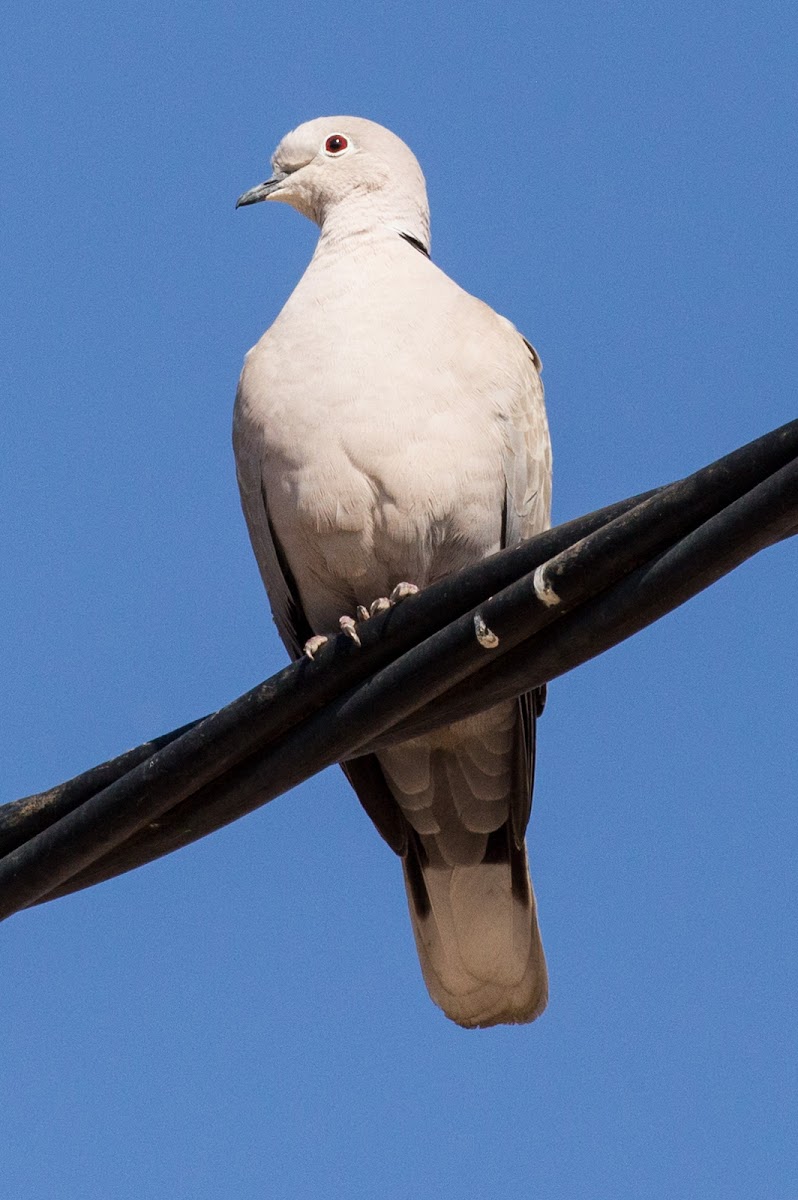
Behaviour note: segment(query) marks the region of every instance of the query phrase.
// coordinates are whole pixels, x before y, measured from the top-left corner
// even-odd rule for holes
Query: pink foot
[[[399,582],[392,591],[389,602],[392,607],[409,597],[418,594],[419,588],[414,584],[407,582]]]
[[[322,646],[326,644],[329,639],[324,635],[315,635],[307,640],[303,648],[303,654],[311,660],[313,660],[316,654]]]

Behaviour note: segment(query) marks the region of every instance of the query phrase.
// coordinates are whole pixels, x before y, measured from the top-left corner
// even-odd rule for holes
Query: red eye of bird
[[[348,140],[342,135],[335,134],[328,137],[325,143],[325,151],[331,154],[337,154],[348,148]]]

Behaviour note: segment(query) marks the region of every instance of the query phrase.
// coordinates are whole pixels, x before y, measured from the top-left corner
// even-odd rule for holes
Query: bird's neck
[[[428,209],[425,204],[411,197],[396,195],[382,197],[364,192],[363,196],[349,196],[344,204],[328,207],[320,223],[321,235],[316,254],[325,254],[345,245],[374,246],[402,235],[417,243],[428,252],[430,242]]]

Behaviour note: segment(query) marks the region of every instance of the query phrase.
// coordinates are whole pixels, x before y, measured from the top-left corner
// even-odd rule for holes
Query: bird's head
[[[429,218],[424,177],[415,156],[399,138],[386,128],[363,118],[338,116],[319,118],[301,125],[283,137],[273,156],[271,177],[239,197],[236,208],[272,199],[284,202],[323,227],[335,213],[337,223],[365,228],[378,224],[388,225],[419,240],[426,249],[429,242]]]

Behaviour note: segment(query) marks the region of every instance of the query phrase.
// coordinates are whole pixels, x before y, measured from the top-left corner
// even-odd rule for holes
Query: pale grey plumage
[[[321,224],[321,236],[312,261],[276,321],[246,357],[235,406],[234,441],[243,509],[280,635],[295,657],[311,633],[335,633],[340,616],[389,593],[400,580],[426,584],[546,527],[549,520],[551,457],[537,356],[509,322],[453,283],[428,259],[429,221],[423,176],[410,150],[388,130],[357,117],[331,117],[309,122],[287,136],[273,156],[274,178],[240,200],[281,199]],[[424,975],[432,996],[455,1021],[468,1026],[532,1020],[546,1004],[546,974],[522,841],[529,811],[534,713],[530,700],[501,704],[489,712],[346,767],[368,813],[403,858],[413,925]]]

